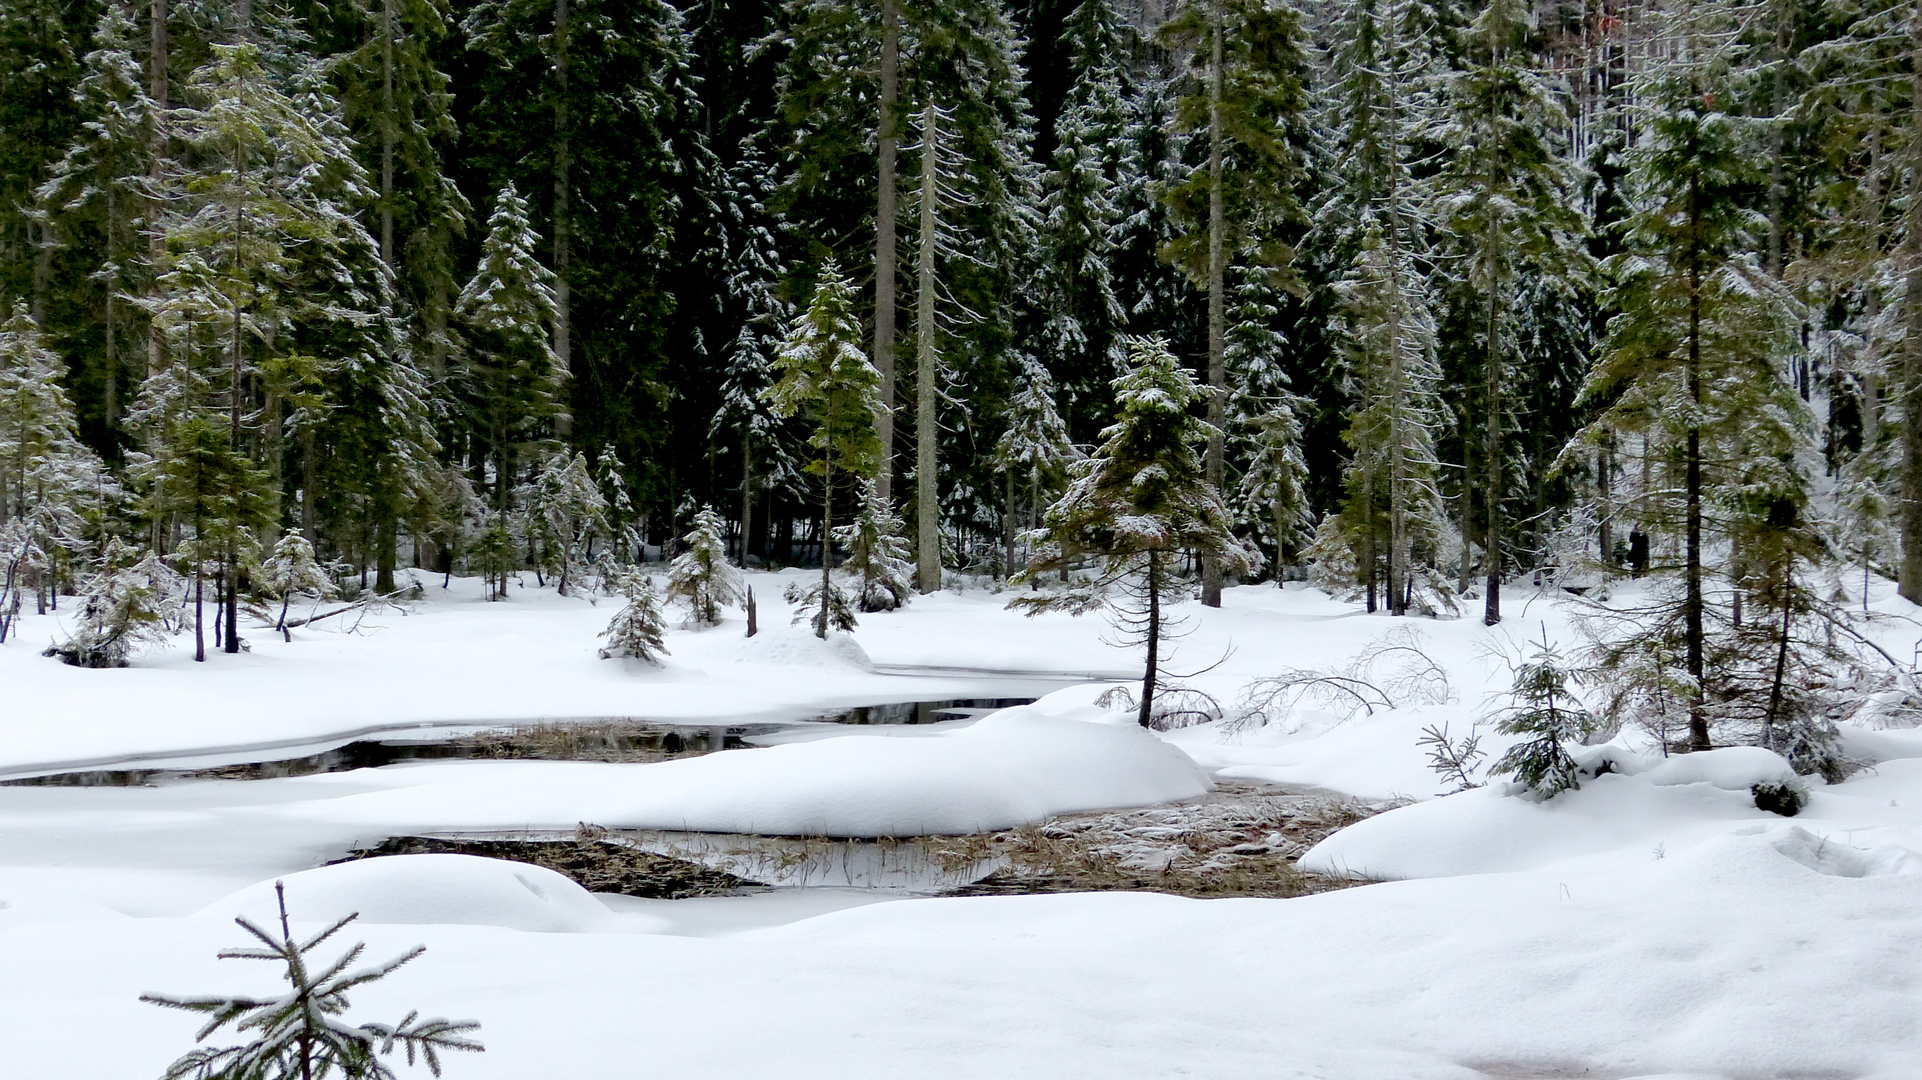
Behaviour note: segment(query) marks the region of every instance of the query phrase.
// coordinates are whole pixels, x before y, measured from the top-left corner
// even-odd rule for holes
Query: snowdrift
[[[1138,806],[1199,796],[1212,788],[1206,774],[1181,752],[1135,726],[1070,719],[1044,705],[1007,709],[962,728],[915,738],[854,735],[642,765],[545,762],[472,762],[438,763],[380,770],[377,782],[394,785],[387,790],[354,794],[287,811],[332,822],[392,830],[572,829],[581,821],[614,827],[767,834],[871,837],[966,833],[1007,828],[1067,812]]]

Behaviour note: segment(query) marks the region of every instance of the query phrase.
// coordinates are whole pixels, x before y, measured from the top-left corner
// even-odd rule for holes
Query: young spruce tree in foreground
[[[231,1025],[237,1033],[258,1033],[249,1042],[228,1047],[197,1047],[168,1066],[162,1080],[318,1080],[337,1071],[344,1080],[392,1080],[396,1075],[383,1058],[399,1047],[410,1066],[418,1059],[439,1077],[441,1054],[447,1051],[481,1052],[483,1045],[469,1035],[479,1027],[477,1022],[421,1018],[412,1011],[397,1024],[369,1023],[350,1025],[340,1018],[349,1005],[346,993],[390,974],[426,951],[423,945],[381,965],[349,971],[366,947],[359,942],[325,967],[316,966],[310,954],[359,915],[351,913],[303,943],[292,937],[283,884],[275,883],[280,922],[277,935],[243,917],[234,920],[265,947],[224,950],[218,957],[277,961],[284,965],[288,991],[272,997],[220,996],[182,998],[153,994],[142,995],[143,1002],[209,1015],[195,1042]]]
[[[1144,728],[1151,724],[1162,643],[1170,628],[1165,606],[1178,599],[1175,571],[1186,551],[1218,559],[1228,573],[1245,573],[1252,567],[1249,553],[1232,534],[1230,516],[1217,491],[1206,480],[1198,446],[1206,444],[1208,427],[1187,411],[1205,392],[1159,337],[1132,339],[1130,369],[1113,383],[1120,409],[1115,423],[1103,432],[1104,442],[1089,459],[1074,464],[1068,492],[1048,510],[1044,520],[1046,548],[1017,581],[1073,566],[1086,554],[1097,556],[1098,573],[1087,586],[1060,593],[1020,597],[1008,606],[1031,615],[1054,609],[1080,615],[1113,602],[1117,626],[1126,642],[1145,647],[1145,666],[1137,717]],[[1120,595],[1111,601],[1107,592],[1117,587]]]

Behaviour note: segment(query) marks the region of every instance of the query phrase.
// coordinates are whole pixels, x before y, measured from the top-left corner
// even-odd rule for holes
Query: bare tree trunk
[[[1161,552],[1151,550],[1148,554],[1146,652],[1143,681],[1138,710],[1138,722],[1143,729],[1151,726],[1153,702],[1158,673],[1158,654],[1161,624],[1159,586]]]
[[[1220,0],[1213,0],[1210,7],[1211,29],[1211,57],[1209,97],[1208,344],[1208,421],[1210,425],[1205,464],[1207,481],[1219,494],[1224,482],[1224,437],[1226,390],[1225,355],[1225,210],[1223,186],[1223,142],[1222,112],[1224,48]],[[1202,557],[1201,602],[1207,607],[1220,608],[1224,578],[1220,559],[1211,553]]]
[[[1458,593],[1465,596],[1469,590],[1473,568],[1472,563],[1473,484],[1472,453],[1473,440],[1466,403],[1464,403],[1461,425],[1462,447],[1462,487],[1458,512],[1462,545],[1457,586]]]
[[[1689,208],[1691,235],[1688,270],[1689,306],[1689,330],[1686,365],[1687,390],[1693,403],[1685,442],[1686,537],[1684,615],[1688,672],[1697,685],[1690,706],[1689,739],[1691,750],[1708,750],[1710,743],[1702,682],[1704,675],[1704,605],[1702,552],[1702,462],[1700,429],[1696,420],[1702,401],[1701,372],[1701,302],[1700,195],[1698,182],[1691,180]]]
[[[821,535],[821,592],[817,638],[826,639],[829,623],[830,599],[832,587],[831,571],[832,493],[832,472],[831,447],[823,454],[823,513]]]
[[[917,340],[916,380],[917,384],[916,434],[917,438],[916,492],[917,498],[917,588],[923,595],[940,589],[939,509],[937,460],[938,448],[938,360],[935,319],[935,257],[938,240],[937,202],[939,198],[940,145],[939,112],[931,102],[926,108],[922,137],[922,159],[920,249],[918,253]]]
[[[1487,565],[1484,624],[1492,627],[1501,621],[1500,598],[1503,564],[1501,542],[1501,508],[1503,488],[1501,434],[1501,367],[1497,303],[1491,282],[1487,324],[1488,348],[1485,364],[1484,391],[1486,396],[1485,465],[1487,474],[1484,492],[1487,526],[1485,540],[1485,558]]]
[[[882,503],[891,507],[896,369],[895,357],[897,269],[897,154],[899,139],[899,0],[882,0],[883,34],[881,46],[877,181],[875,284],[874,363],[882,378],[879,390],[880,407],[876,419],[881,465],[876,477],[876,489]]]
[[[569,276],[571,264],[570,226],[571,202],[570,174],[571,154],[569,104],[569,0],[555,0],[555,67],[556,93],[555,105],[556,145],[554,166],[553,253],[555,284],[554,350],[561,389],[555,434],[564,441],[571,435],[571,414],[568,405],[571,370],[571,329]]]

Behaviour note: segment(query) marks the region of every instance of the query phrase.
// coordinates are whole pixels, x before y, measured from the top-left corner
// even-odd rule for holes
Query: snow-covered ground
[[[76,671],[39,656],[59,619],[33,616],[0,652],[0,776],[148,760],[261,756],[234,747],[319,746],[402,725],[606,716],[741,723],[863,703],[1052,693],[1036,706],[892,737],[858,731],[648,766],[459,760],[299,778],[128,788],[0,787],[0,1029],[7,1074],[57,1078],[153,1076],[191,1044],[194,1018],[138,1004],[139,993],[269,989],[268,966],[215,961],[283,878],[297,918],[317,922],[354,909],[375,957],[425,942],[426,957],[355,995],[355,1016],[392,1021],[411,1008],[480,1019],[488,1053],[449,1060],[449,1077],[1252,1077],[1409,1080],[1495,1076],[1922,1078],[1922,731],[1847,731],[1854,752],[1878,764],[1814,795],[1795,820],[1756,811],[1745,784],[1779,766],[1758,750],[1667,760],[1625,745],[1619,770],[1543,804],[1485,788],[1445,798],[1415,739],[1426,725],[1466,732],[1510,678],[1502,658],[1541,638],[1574,644],[1568,611],[1549,596],[1512,595],[1508,623],[1385,619],[1303,589],[1231,588],[1220,611],[1183,607],[1192,627],[1170,665],[1222,700],[1282,668],[1341,667],[1382,644],[1417,646],[1447,674],[1447,700],[1343,717],[1304,707],[1257,731],[1194,727],[1156,738],[1097,706],[1089,677],[1138,673],[1138,658],[1106,643],[1099,618],[1013,616],[982,590],[920,598],[907,611],[865,617],[854,639],[824,645],[785,624],[779,576],[753,574],[764,633],[671,631],[666,667],[595,659],[595,637],[614,609],[527,587],[505,604],[483,604],[473,582],[429,580],[414,610],[279,636],[251,631],[253,652],[197,665],[178,647],[118,672]],[[828,889],[686,901],[598,898],[539,868],[456,856],[408,856],[314,869],[353,845],[419,829],[571,828],[575,823],[774,832],[961,831],[1196,795],[1214,773],[1418,801],[1335,834],[1304,865],[1397,880],[1295,900],[1189,900],[1145,893],[915,900]],[[1894,655],[1911,656],[1922,627],[1895,619],[1878,631]]]

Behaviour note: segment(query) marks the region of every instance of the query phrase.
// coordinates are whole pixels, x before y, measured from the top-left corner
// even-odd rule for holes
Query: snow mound
[[[605,907],[577,883],[555,871],[529,864],[460,854],[415,854],[368,858],[313,869],[276,879],[284,884],[290,917],[302,922],[330,922],[357,911],[362,922],[385,924],[457,924],[486,925],[533,932],[583,932],[607,930],[612,916]],[[264,881],[240,890],[204,908],[199,916],[244,917],[267,929],[279,920],[274,881]]]
[[[850,633],[833,632],[823,641],[804,626],[776,627],[766,628],[752,638],[744,638],[738,659],[745,661],[797,666],[842,666],[870,672],[874,670],[873,661]]]
[[[1670,786],[1705,783],[1724,790],[1747,791],[1758,783],[1794,782],[1797,776],[1786,759],[1771,751],[1758,747],[1730,747],[1673,756],[1638,774],[1639,779],[1658,786]]]
[[[1030,706],[1002,710],[967,727],[915,739],[852,735],[640,765],[551,762],[464,761],[379,769],[392,788],[329,800],[312,810],[337,821],[392,830],[572,829],[581,821],[616,827],[782,835],[866,837],[970,833],[1008,828],[1069,812],[1146,805],[1200,796],[1213,785],[1189,757],[1140,728],[1063,718]]]
[[[1792,825],[1775,837],[1772,846],[1777,852],[1815,872],[1835,877],[1856,878],[1896,874],[1922,873],[1922,857],[1905,848],[1888,844],[1867,848],[1858,848]]]

